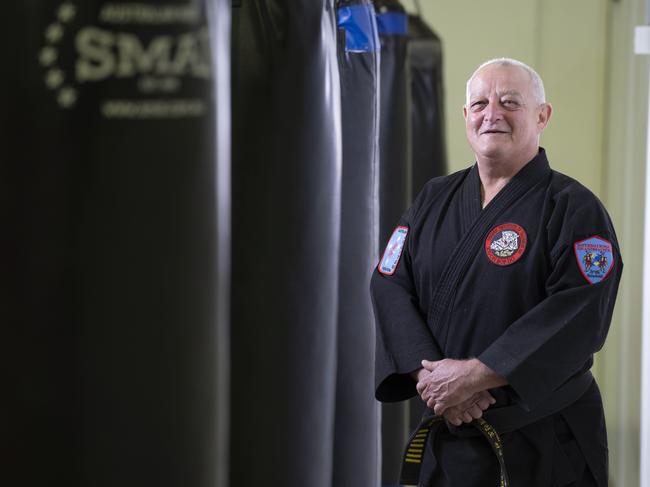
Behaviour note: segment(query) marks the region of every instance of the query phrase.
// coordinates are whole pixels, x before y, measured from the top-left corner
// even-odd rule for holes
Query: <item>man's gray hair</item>
[[[541,104],[546,102],[544,84],[539,74],[532,68],[523,62],[510,58],[503,57],[489,60],[483,63],[476,69],[468,80],[466,86],[466,103],[469,104],[469,88],[471,83],[479,71],[487,66],[495,64],[497,65],[518,67],[524,69],[529,74],[531,81],[533,95],[537,103]]]

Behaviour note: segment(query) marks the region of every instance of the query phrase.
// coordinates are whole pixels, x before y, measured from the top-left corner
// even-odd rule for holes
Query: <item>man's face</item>
[[[463,111],[466,123],[466,132],[469,143],[478,159],[495,159],[513,163],[526,162],[537,154],[539,135],[547,125],[551,110],[550,104],[539,105],[532,92],[532,85],[529,74],[522,68],[512,66],[490,65],[481,70],[474,78],[469,87],[469,100]]]

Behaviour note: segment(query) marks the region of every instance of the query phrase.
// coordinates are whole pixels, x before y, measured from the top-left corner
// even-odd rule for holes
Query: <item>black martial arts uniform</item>
[[[372,278],[371,287],[377,324],[376,396],[379,401],[401,401],[416,395],[415,382],[408,374],[421,367],[420,360],[461,359],[476,357],[510,382],[508,386],[490,391],[498,401],[492,408],[511,406],[533,412],[553,400],[554,390],[590,370],[594,353],[602,347],[608,330],[623,265],[611,220],[599,200],[579,182],[550,169],[543,148],[536,157],[520,170],[483,210],[481,204],[478,166],[429,181],[402,218]],[[501,436],[510,481],[513,487],[607,486],[607,449],[603,407],[596,383],[590,380],[587,391],[568,407]],[[420,486],[487,487],[498,485],[499,466],[488,442],[482,437],[461,438],[443,425],[428,441],[428,452],[420,476]]]

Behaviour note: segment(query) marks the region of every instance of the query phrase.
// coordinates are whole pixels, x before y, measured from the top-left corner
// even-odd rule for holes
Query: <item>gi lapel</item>
[[[460,188],[460,197],[461,229],[463,237],[467,234],[472,225],[480,215],[481,211],[481,186],[480,179],[476,163],[469,172],[465,180]],[[461,242],[464,240],[461,237]]]
[[[468,175],[468,179],[461,187],[461,212],[463,219],[467,218],[468,228],[464,227],[464,233],[458,244],[454,249],[440,277],[433,294],[427,317],[429,326],[441,349],[445,351],[449,324],[448,319],[452,308],[457,287],[482,246],[483,240],[500,215],[533,186],[545,180],[551,171],[544,151],[541,147],[538,155],[522,168],[481,212],[480,203],[476,203],[477,193],[480,189],[480,181],[476,164]]]

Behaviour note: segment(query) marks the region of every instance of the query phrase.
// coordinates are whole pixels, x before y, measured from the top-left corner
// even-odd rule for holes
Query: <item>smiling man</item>
[[[594,353],[602,347],[608,330],[623,265],[612,223],[600,201],[580,183],[551,169],[538,139],[550,120],[552,108],[546,101],[542,80],[532,68],[516,60],[501,58],[481,64],[467,82],[467,99],[463,110],[468,141],[475,155],[476,163],[464,171],[430,180],[398,223],[373,276],[371,286],[377,324],[376,397],[382,401],[400,401],[418,394],[428,407],[420,427],[411,438],[404,457],[402,482],[428,487],[550,486],[607,486],[607,447],[603,407],[598,387],[590,373]]]

